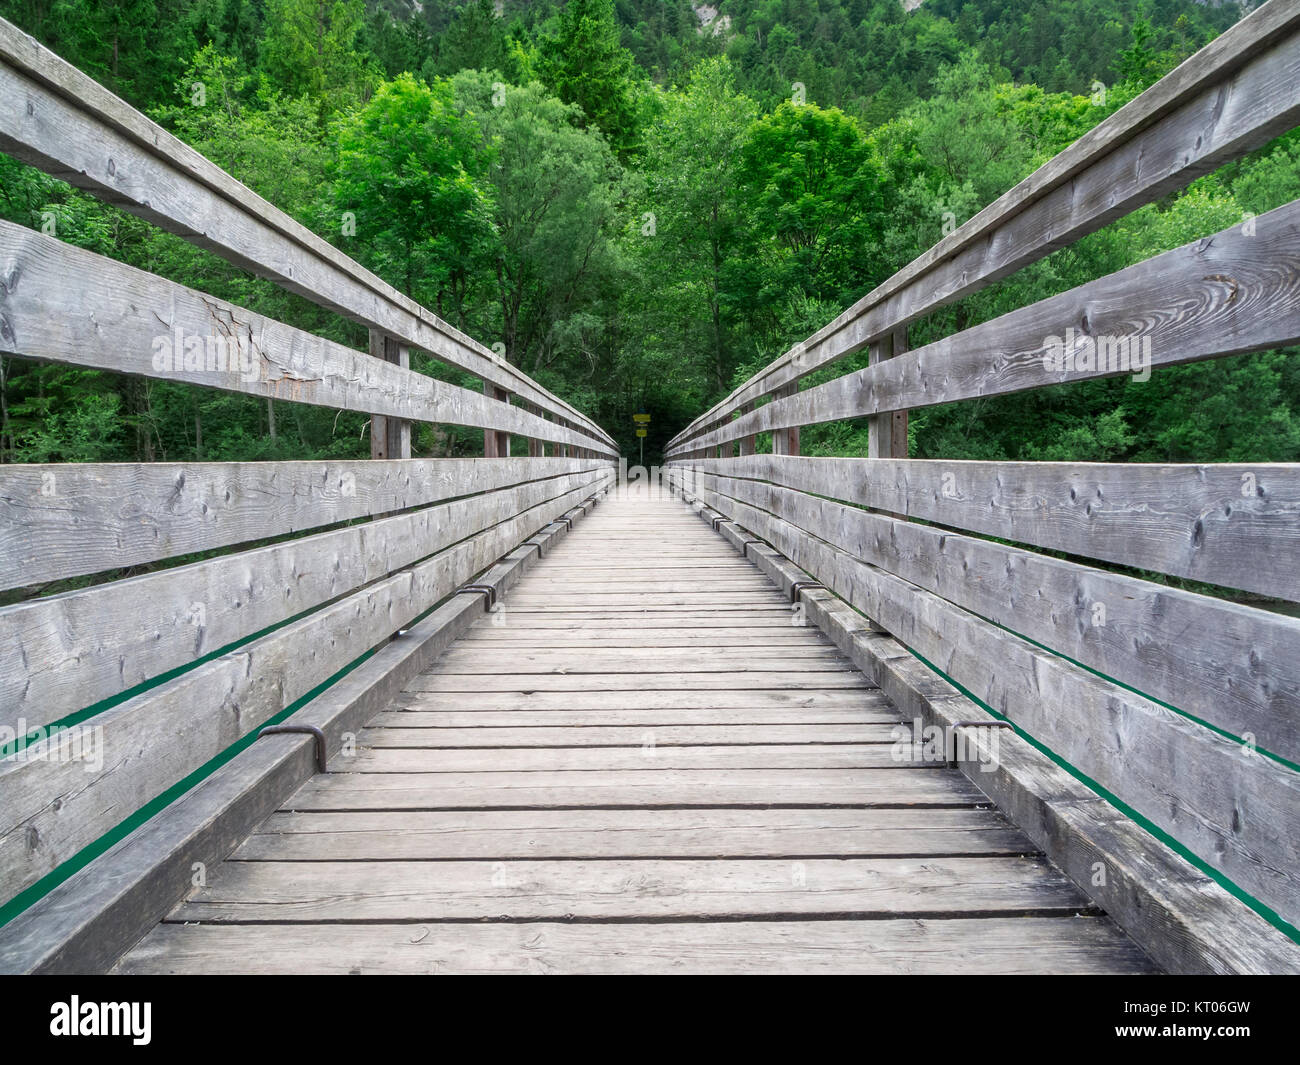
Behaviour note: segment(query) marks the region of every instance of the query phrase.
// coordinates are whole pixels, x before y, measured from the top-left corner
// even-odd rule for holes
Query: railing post
[[[411,458],[411,425],[409,421],[382,415],[371,415],[371,459]],[[378,330],[370,329],[369,334],[369,354],[378,359],[399,365],[404,369],[409,369],[409,349]]]
[[[738,452],[740,456],[754,455],[756,439],[753,434],[739,439],[738,443],[739,445]],[[744,405],[739,409],[742,416],[750,412],[754,409],[754,403],[751,402]]]
[[[906,458],[908,454],[908,413],[905,409],[869,416],[868,421],[868,455],[873,458]],[[907,328],[903,325],[870,346],[870,364],[874,365],[884,360],[907,352]]]
[[[800,455],[800,428],[796,426],[791,428],[773,430],[773,453],[780,455]],[[797,380],[782,386],[773,392],[773,401],[798,394],[799,384]]]
[[[527,442],[529,457],[545,457],[545,446],[543,441],[529,437]],[[546,420],[546,415],[541,409],[534,405],[529,404],[528,409],[537,416]]]
[[[484,452],[484,457],[510,457],[510,434],[504,431],[485,429]],[[508,403],[510,396],[509,392],[494,385],[489,382],[484,382],[484,391],[488,396]]]

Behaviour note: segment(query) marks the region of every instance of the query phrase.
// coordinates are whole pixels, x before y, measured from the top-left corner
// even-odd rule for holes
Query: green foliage
[[[569,0],[558,15],[554,33],[542,40],[539,72],[546,86],[565,103],[575,104],[590,123],[603,132],[618,152],[628,152],[635,146],[638,134],[637,80],[633,74],[635,66],[632,55],[622,46],[611,0]]]
[[[336,144],[335,197],[340,216],[347,211],[355,216],[358,254],[367,264],[415,298],[443,310],[444,301],[452,299],[453,317],[463,318],[465,293],[472,277],[485,265],[493,237],[491,193],[484,182],[491,160],[476,122],[455,108],[450,82],[440,81],[430,85],[405,74],[381,85],[368,104],[339,122]]]
[[[459,113],[482,130],[483,144],[494,160],[486,175],[492,190],[494,241],[487,268],[495,277],[499,313],[483,324],[488,334],[499,336],[507,359],[535,372],[583,349],[589,330],[598,325],[589,308],[599,306],[619,269],[616,239],[625,174],[600,133],[575,126],[576,108],[549,95],[539,83],[505,88],[485,73],[466,71],[454,78],[452,90]]]
[[[272,91],[291,97],[309,96],[318,101],[321,115],[327,116],[345,108],[364,98],[373,79],[366,58],[354,48],[363,20],[364,0],[268,0],[266,29],[261,48],[262,72]]]
[[[261,195],[506,357],[609,427],[632,454],[631,412],[644,406],[654,417],[647,460],[675,429],[933,244],[1233,23],[1238,7],[1177,0],[933,0],[908,13],[897,0],[723,0],[707,27],[691,0],[503,0],[429,0],[420,6],[375,0],[0,0],[0,12],[116,91]],[[911,453],[952,458],[1293,461],[1300,457],[1300,361],[1288,350],[1157,370],[1148,382],[1123,378],[912,412]],[[0,461],[265,458],[368,455],[365,416],[7,358],[0,359]],[[1300,134],[1293,134],[912,325],[913,348],[1235,224],[1268,226],[1267,212],[1300,196]],[[0,156],[0,216],[358,348],[367,341],[359,326],[47,176]],[[865,453],[867,428],[862,420],[805,429],[802,448],[809,454]],[[417,453],[478,453],[481,432],[421,425],[414,436]],[[477,388],[477,381],[413,351],[416,369]],[[861,353],[811,377],[809,385],[864,364]]]
[[[820,298],[845,297],[863,275],[864,257],[870,262],[884,224],[882,189],[885,175],[859,125],[840,110],[786,102],[751,126],[742,153],[740,178],[754,223],[768,238],[764,243],[769,269],[767,298],[773,287]]]

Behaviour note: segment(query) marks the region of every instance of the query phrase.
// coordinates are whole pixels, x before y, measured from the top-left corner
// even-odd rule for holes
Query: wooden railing
[[[1290,464],[1163,465],[906,460],[908,410],[1130,372],[1138,365],[1108,358],[1118,341],[1148,344],[1153,368],[1300,342],[1300,202],[909,352],[906,327],[924,315],[994,282],[1300,124],[1300,4],[1276,0],[1263,6],[679,433],[668,447],[670,483],[769,544],[981,701],[1288,923],[1300,920],[1300,619],[1045,553],[1049,551],[1300,603],[1300,466]],[[800,427],[861,416],[873,419],[868,458],[799,457]],[[1052,363],[1054,336],[1102,346],[1101,365]],[[800,379],[868,347],[869,366],[800,391]],[[753,454],[758,433],[773,434],[773,454]]]
[[[0,588],[19,601],[0,609],[0,727],[22,736],[70,722],[93,733],[98,765],[55,757],[57,737],[11,748],[0,765],[0,904],[31,888],[137,811],[399,633],[516,548],[610,487],[617,451],[610,437],[587,417],[369,272],[12,26],[0,21],[0,149],[368,327],[371,351],[361,352],[8,222],[0,224],[0,347],[14,355],[370,414],[372,461],[13,465],[0,466]],[[410,425],[421,421],[484,429],[485,459],[412,459]],[[482,379],[485,394],[428,378],[407,367],[411,347]],[[74,577],[84,588],[42,596],[37,586]],[[510,437],[527,438],[529,457],[510,458]],[[457,609],[483,609],[484,595],[458,598]],[[152,571],[117,580],[123,567]]]

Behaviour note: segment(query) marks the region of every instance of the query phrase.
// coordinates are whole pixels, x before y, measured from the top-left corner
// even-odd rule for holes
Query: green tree
[[[619,229],[619,205],[624,196],[622,169],[599,131],[577,128],[573,122],[575,108],[548,94],[539,83],[504,88],[485,72],[464,72],[452,80],[460,113],[481,127],[494,161],[487,175],[492,187],[493,217],[497,238],[490,267],[495,275],[499,313],[490,327],[499,333],[508,359],[536,373],[582,345],[581,333],[591,325],[591,311],[607,297],[619,267],[614,241]]]
[[[355,50],[355,43],[363,24],[364,0],[269,0],[266,29],[261,48],[262,71],[273,89],[288,96],[309,95],[318,102],[322,118],[348,107],[365,98],[373,81],[364,56]]]
[[[492,158],[475,120],[455,108],[450,82],[440,81],[430,86],[405,73],[381,86],[361,110],[341,121],[338,127],[335,196],[338,211],[355,213],[356,248],[372,267],[415,299],[433,304],[441,315],[447,303],[456,323],[464,321],[466,298],[471,280],[488,260],[495,245],[491,195],[483,183]]]
[[[547,87],[564,102],[577,105],[589,123],[603,131],[613,147],[622,154],[635,148],[638,135],[638,87],[633,56],[621,44],[619,30],[615,20],[613,0],[569,0],[557,17],[555,32],[541,43],[540,73]]]
[[[768,298],[802,293],[820,300],[846,301],[882,270],[879,255],[884,213],[882,195],[885,174],[859,124],[837,109],[824,109],[811,104],[797,105],[787,101],[752,126],[742,150],[739,176],[751,219],[765,239]]]
[[[700,63],[684,92],[667,94],[661,115],[646,136],[646,206],[654,212],[654,235],[636,234],[631,245],[637,251],[646,298],[642,306],[645,333],[651,338],[662,338],[682,372],[695,371],[717,392],[725,391],[738,362],[748,350],[744,316],[752,309],[754,236],[741,196],[740,173],[747,136],[759,110],[754,101],[734,91],[735,71],[725,56]]]

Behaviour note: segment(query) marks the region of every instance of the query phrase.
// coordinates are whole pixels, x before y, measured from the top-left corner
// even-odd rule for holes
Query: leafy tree
[[[356,214],[357,250],[370,265],[414,298],[434,305],[441,315],[449,299],[453,319],[463,321],[469,282],[489,259],[496,239],[492,219],[492,196],[484,180],[491,160],[476,121],[456,108],[450,83],[441,81],[428,85],[405,73],[381,86],[363,108],[341,121],[337,131],[335,197],[337,210]]]
[[[632,238],[648,298],[642,306],[645,336],[664,339],[680,368],[698,371],[719,392],[727,386],[747,344],[745,316],[755,300],[754,235],[741,198],[740,176],[746,139],[759,110],[754,101],[734,91],[734,68],[726,58],[707,60],[696,68],[685,91],[667,96],[661,115],[646,137],[646,202],[655,219],[654,233]]]
[[[885,174],[859,124],[839,110],[787,102],[753,124],[742,150],[739,177],[747,210],[759,230],[768,235],[765,245],[768,293],[801,293],[824,299],[844,299],[880,272],[879,248],[883,217],[881,192]]]
[[[547,87],[564,102],[577,105],[588,122],[601,130],[618,152],[627,153],[635,147],[638,133],[638,92],[632,55],[622,46],[611,0],[569,0],[557,17],[555,33],[542,41],[540,73]]]
[[[472,0],[460,8],[455,19],[438,42],[437,73],[448,75],[467,69],[504,71],[508,67],[509,57],[506,34],[502,20],[497,16],[493,0]]]
[[[363,0],[269,0],[266,31],[261,48],[262,71],[274,90],[289,96],[309,95],[319,101],[320,115],[324,117],[364,99],[372,79],[364,56],[353,49],[363,22]]]
[[[480,125],[494,163],[489,171],[496,236],[491,268],[495,272],[500,334],[507,358],[536,372],[564,354],[566,336],[571,339],[582,326],[574,317],[603,299],[619,266],[614,245],[623,193],[623,171],[599,131],[578,129],[573,122],[575,108],[548,94],[539,83],[502,90],[487,73],[463,72],[452,82],[457,105],[467,120]]]

